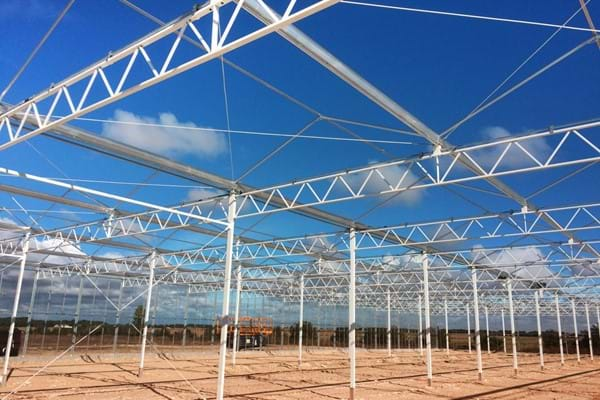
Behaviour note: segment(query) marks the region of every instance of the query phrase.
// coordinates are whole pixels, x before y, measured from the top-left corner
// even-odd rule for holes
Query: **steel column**
[[[580,357],[580,351],[578,337],[577,317],[576,312],[575,300],[571,299],[573,322],[575,339],[576,351],[577,361],[579,364],[581,360]]]
[[[428,382],[428,386],[431,386],[432,382],[432,359],[431,336],[430,309],[429,282],[429,274],[428,270],[429,266],[429,261],[427,255],[423,255],[422,267],[423,269],[423,289],[424,295],[425,317],[425,328],[426,350],[426,362]]]
[[[507,287],[509,303],[509,313],[511,333],[512,350],[513,366],[514,374],[517,375],[518,373],[518,361],[517,348],[515,326],[514,311],[512,291],[512,282],[509,278],[507,282]]]
[[[235,218],[237,210],[236,203],[236,196],[232,191],[228,198],[227,222],[228,222],[225,258],[224,284],[223,291],[220,341],[219,356],[218,374],[217,391],[217,400],[222,400],[224,396],[225,373],[227,349],[227,341],[229,322],[229,309],[233,254],[235,223]]]
[[[243,266],[239,265],[236,272],[236,300],[234,320],[233,342],[232,349],[232,365],[236,366],[236,357],[238,349],[239,341],[239,317],[241,294],[242,272],[242,267]]]
[[[23,344],[23,348],[22,355],[25,355],[27,352],[28,346],[31,327],[31,323],[33,314],[33,310],[35,305],[35,301],[37,290],[39,276],[40,272],[39,267],[36,267],[31,296],[29,305],[28,309],[26,330],[25,331],[25,335]]]
[[[29,248],[29,244],[30,232],[27,232],[22,243],[22,252],[19,270],[19,273],[16,284],[16,288],[9,328],[7,342],[5,349],[5,353],[2,376],[0,384],[3,386],[7,383],[10,355],[13,344],[13,339],[20,298],[26,261],[27,261],[27,255]]]
[[[391,344],[392,335],[391,337],[391,297],[389,289],[388,288],[387,295],[387,343],[388,357],[391,357],[392,353],[391,352],[392,345]]]
[[[490,344],[490,340],[489,321],[488,308],[487,304],[484,308],[485,316],[486,333],[487,351],[488,354],[491,354]]]
[[[302,365],[302,361],[303,329],[303,325],[304,303],[304,275],[300,275],[300,295],[299,314],[299,318],[298,341],[298,366],[300,369]]]
[[[349,244],[350,248],[350,274],[348,307],[349,317],[348,345],[350,373],[350,400],[353,400],[355,396],[356,382],[356,351],[355,347],[356,331],[355,295],[356,287],[356,242],[355,231],[352,227],[350,230]]]
[[[590,320],[589,313],[589,307],[587,303],[585,303],[585,310],[587,327],[588,335],[589,350],[590,360],[594,361],[593,360],[594,358],[593,349],[593,344],[592,337]],[[597,327],[600,329],[600,326]]]
[[[505,319],[504,310],[502,307],[501,312],[502,331],[503,347],[504,354],[505,353],[507,353],[506,338]]]
[[[483,375],[482,360],[481,343],[480,330],[479,311],[479,307],[477,285],[477,272],[475,268],[472,268],[471,271],[472,284],[473,296],[473,301],[475,329],[475,334],[476,354],[477,358],[478,378],[481,382]]]
[[[466,312],[467,326],[468,346],[468,351],[470,355],[472,352],[472,338],[471,334],[470,315],[470,309],[468,301],[466,304]]]
[[[71,343],[71,352],[74,352],[77,341],[78,327],[80,316],[81,306],[83,291],[83,276],[80,275],[79,289],[78,294],[75,312]]]
[[[149,272],[148,287],[147,292],[146,303],[144,311],[144,318],[142,336],[141,346],[140,351],[140,360],[138,372],[138,377],[142,378],[143,374],[145,356],[147,335],[148,329],[148,324],[150,315],[150,311],[152,296],[152,292],[154,284],[154,271],[156,264],[156,260],[157,256],[155,251],[152,252],[149,268]]]
[[[397,349],[400,349],[401,345],[401,333],[400,329],[401,325],[401,313],[399,309],[398,312],[398,319],[397,338]]]
[[[422,302],[422,298],[421,294],[419,294],[418,299],[418,305],[419,311],[418,309],[419,325],[418,337],[419,345],[419,352],[421,357],[422,357],[424,352],[423,347],[423,324],[422,309],[423,307]]]
[[[597,319],[597,323],[599,338],[600,340],[600,306],[597,305],[596,308]]]
[[[561,366],[565,365],[564,364],[563,338],[562,331],[561,322],[560,309],[558,293],[556,294],[555,295],[555,301],[556,311],[557,325],[559,342],[560,360]]]
[[[449,338],[448,316],[448,309],[447,300],[445,297],[444,301],[444,305],[445,325],[445,332],[446,352],[446,353],[448,357],[450,353]]]
[[[121,307],[123,289],[124,285],[124,281],[122,279],[120,282],[120,286],[118,300],[116,313],[114,333],[113,342],[113,353],[116,353],[118,342],[119,329],[121,312],[122,312]]]
[[[539,354],[540,366],[541,370],[545,369],[544,368],[544,362],[543,341],[541,323],[540,311],[539,300],[539,295],[537,290],[534,293],[535,304],[536,318],[537,325],[538,341]]]
[[[187,286],[184,302],[184,319],[183,323],[182,340],[182,346],[185,347],[187,343],[187,329],[189,314],[189,298],[191,290],[191,286]]]

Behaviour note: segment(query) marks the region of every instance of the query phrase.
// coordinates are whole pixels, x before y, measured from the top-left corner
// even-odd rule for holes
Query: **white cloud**
[[[186,202],[191,202],[203,200],[217,196],[223,194],[223,192],[216,189],[204,188],[193,189],[189,190],[184,200]]]
[[[4,240],[17,237],[21,235],[23,233],[18,230],[12,230],[10,227],[14,226],[16,228],[19,226],[12,220],[8,218],[2,217],[0,217],[0,223],[1,225],[5,225],[7,227],[0,228],[0,240]]]
[[[498,265],[524,265],[516,269],[512,267],[500,267],[495,269],[505,271],[511,275],[519,278],[536,280],[550,277],[554,274],[544,265],[525,265],[522,264],[541,262],[546,258],[539,248],[529,247],[506,249],[498,251],[488,250],[484,249],[481,245],[476,245],[473,250],[473,257],[475,262],[484,264],[486,263]]]
[[[41,0],[2,0],[0,3],[0,20],[18,17],[30,20],[35,19],[43,19],[55,16],[58,11],[56,5],[52,2]]]
[[[389,255],[384,256],[382,260],[383,263],[393,267],[397,267],[409,269],[414,268],[420,268],[422,265],[424,256],[421,254],[406,254],[397,256]],[[398,269],[396,268],[390,268],[393,269]],[[384,269],[389,269],[388,267]]]
[[[503,158],[499,166],[500,170],[502,167],[515,168],[529,166],[533,165],[534,161],[529,156],[516,146],[514,144]],[[519,142],[521,146],[534,157],[539,160],[550,155],[551,149],[547,142],[542,138],[534,139]],[[487,167],[493,166],[504,150],[507,145],[501,145],[479,150],[474,153],[476,161]],[[500,126],[491,126],[483,129],[482,134],[486,140],[491,141],[512,136],[511,132]]]
[[[379,193],[388,189],[390,184],[396,186],[401,179],[403,179],[403,187],[413,185],[419,181],[419,177],[412,172],[412,170],[407,170],[404,166],[398,165],[386,166],[388,167],[378,168],[383,178],[377,174],[372,175],[363,192],[366,194],[374,194]],[[385,205],[396,205],[401,203],[407,205],[412,205],[417,203],[423,198],[424,190],[419,190],[410,189],[405,191],[387,195],[383,195],[384,198],[394,196],[392,200],[388,201]],[[367,177],[368,172],[364,172],[343,177],[353,189],[355,192],[359,189]],[[338,191],[348,191],[339,186]],[[377,162],[372,162],[369,164],[374,164]]]
[[[38,262],[42,261],[52,264],[56,264],[81,263],[82,259],[76,256],[82,256],[87,255],[80,249],[79,245],[64,239],[51,238],[42,240],[32,239],[30,245],[32,249],[53,251],[54,255],[49,255],[38,253],[31,253],[28,257],[30,261]]]
[[[199,128],[196,124],[189,122],[179,122],[173,113],[160,113],[158,119],[146,116],[140,116],[133,113],[116,109],[113,120],[120,123],[108,122],[103,124],[102,134],[109,138],[141,149],[160,154],[173,157],[185,155],[193,155],[199,157],[216,157],[227,150],[227,144],[224,136],[209,129],[196,130],[184,128]]]

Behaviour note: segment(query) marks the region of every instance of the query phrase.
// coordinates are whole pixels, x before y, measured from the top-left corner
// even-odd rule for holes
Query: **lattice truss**
[[[35,190],[3,185],[1,191],[98,213],[96,221],[43,228],[38,224],[16,226],[0,222],[0,262],[10,268],[25,259],[26,267],[37,272],[41,279],[84,275],[87,279],[114,279],[129,287],[147,288],[157,285],[178,285],[188,287],[191,293],[222,291],[239,282],[240,289],[294,304],[302,300],[327,305],[347,305],[353,260],[355,256],[356,304],[361,307],[386,308],[388,293],[394,310],[414,312],[424,291],[423,264],[427,259],[431,314],[442,314],[446,303],[451,314],[463,314],[474,293],[473,269],[482,305],[495,314],[506,308],[506,284],[511,282],[516,313],[531,315],[530,303],[534,291],[541,291],[542,313],[555,313],[554,295],[562,296],[558,306],[569,312],[573,298],[578,308],[600,302],[600,239],[596,236],[600,225],[600,203],[576,204],[538,207],[504,184],[499,178],[577,166],[588,166],[600,161],[600,120],[487,141],[475,145],[453,146],[292,25],[332,5],[337,0],[272,2],[271,8],[260,0],[234,1],[223,0],[209,2],[15,106],[6,108],[0,116],[0,151],[47,132],[96,146],[107,152],[175,174],[188,174],[230,194],[205,200],[166,206],[144,202],[1,167],[0,173],[46,187],[59,188],[97,198],[109,198],[128,205],[115,208]],[[430,149],[416,156],[387,161],[262,188],[256,188],[113,143],[67,125],[72,120],[215,59],[275,32],[431,143]],[[463,184],[484,181],[515,202],[515,210],[376,228],[326,212],[322,206],[396,194],[407,191]],[[332,224],[337,230],[325,234],[306,232],[305,236],[263,240],[239,233],[235,223],[260,216],[292,212]],[[145,246],[142,239],[147,235],[179,233],[195,234],[195,245],[178,250]],[[122,257],[104,257],[73,251],[74,246],[80,249],[106,247],[131,252]],[[259,26],[240,23],[241,15],[252,16],[260,22]],[[546,150],[542,154],[530,151],[541,143]],[[535,257],[523,258],[524,251],[534,252]]]

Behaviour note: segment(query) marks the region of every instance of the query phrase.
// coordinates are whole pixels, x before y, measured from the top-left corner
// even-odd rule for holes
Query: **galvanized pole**
[[[387,295],[387,343],[388,357],[391,357],[392,353],[391,352],[392,347],[391,344],[392,335],[391,337],[391,297],[389,289],[388,288]]]
[[[422,308],[423,308],[422,303],[422,297],[419,293],[418,299],[418,303],[419,329],[418,333],[419,349],[420,355],[422,358],[423,354],[423,337]]]
[[[356,334],[355,330],[356,326],[355,300],[356,278],[356,241],[354,228],[350,228],[350,233],[349,243],[350,251],[350,271],[349,294],[348,305],[349,303],[349,329],[348,346],[350,370],[350,400],[353,400],[355,396],[356,380],[356,375],[355,371],[356,367],[356,353],[355,344]]]
[[[472,352],[472,338],[471,334],[470,315],[470,309],[468,301],[466,304],[466,312],[467,326],[468,346],[468,351],[470,355]]]
[[[475,324],[475,335],[476,353],[477,359],[478,379],[481,381],[483,377],[482,359],[481,344],[480,330],[479,311],[479,307],[477,285],[477,272],[475,268],[472,268],[471,271],[472,282],[473,296],[474,320]]]
[[[589,350],[590,360],[594,360],[593,348],[592,339],[591,327],[589,315],[589,308],[587,303],[585,303],[585,308],[586,320],[587,324],[588,336]],[[600,329],[600,324],[598,328]]]
[[[509,312],[511,333],[512,349],[513,366],[514,374],[517,375],[518,373],[518,360],[515,327],[514,311],[512,291],[512,282],[509,278],[507,282],[507,287],[509,302]]]
[[[398,320],[397,339],[397,349],[399,350],[401,346],[401,312],[402,311],[398,310]]]
[[[565,365],[564,364],[563,338],[562,332],[561,321],[560,310],[558,292],[555,296],[556,314],[559,343],[560,359],[561,366]]]
[[[27,255],[29,248],[30,231],[28,231],[25,236],[22,243],[22,251],[18,277],[17,279],[15,295],[13,302],[13,307],[10,322],[4,360],[2,377],[0,382],[2,386],[6,385],[7,379],[11,352],[13,344],[13,338],[18,310],[22,286],[25,267],[27,260]]]
[[[502,307],[501,312],[502,331],[503,347],[504,354],[505,353],[507,353],[506,338],[505,319],[504,310]]]
[[[445,323],[445,333],[446,349],[446,353],[449,357],[450,352],[449,339],[448,316],[448,309],[447,300],[445,297],[444,301],[444,305]]]
[[[149,270],[148,287],[147,291],[146,304],[144,311],[144,316],[142,336],[141,346],[140,353],[140,362],[138,372],[138,376],[140,379],[143,375],[144,364],[145,358],[146,342],[148,329],[148,324],[150,315],[150,311],[152,296],[152,291],[154,284],[154,271],[156,264],[156,253],[157,252],[153,251],[151,256]]]
[[[424,295],[425,317],[425,326],[426,348],[426,362],[428,382],[428,386],[431,386],[432,382],[432,360],[431,337],[430,308],[429,283],[429,274],[428,270],[429,266],[429,263],[427,255],[423,255],[422,265],[423,271],[423,287]]]
[[[542,371],[544,368],[544,361],[543,342],[541,324],[540,310],[539,301],[539,296],[538,291],[535,291],[534,294],[536,314],[537,327],[538,337],[538,345],[539,351],[540,367]]]
[[[77,341],[78,328],[80,316],[81,306],[83,291],[83,276],[80,275],[79,289],[74,318],[74,321],[72,333],[71,348],[71,352],[74,352]]]
[[[236,273],[236,300],[234,322],[233,340],[232,351],[232,365],[236,366],[236,357],[238,349],[239,339],[239,316],[240,304],[241,296],[242,268],[239,264]]]
[[[597,322],[599,338],[600,340],[600,306],[596,305]]]
[[[490,340],[489,321],[488,311],[488,307],[487,304],[484,308],[485,314],[486,336],[487,348],[487,353],[490,354],[491,354],[490,344]]]
[[[303,329],[304,299],[304,275],[301,275],[300,280],[300,293],[299,316],[298,340],[298,368],[302,368],[302,361]]]
[[[40,271],[39,267],[35,267],[35,273],[32,290],[30,301],[28,309],[26,330],[24,339],[22,355],[26,354],[28,347],[30,332],[33,313],[34,308],[38,282]]]
[[[191,286],[188,285],[185,296],[184,303],[184,319],[183,323],[182,342],[182,346],[185,347],[187,343],[187,329],[189,314],[189,298],[191,290]]]
[[[231,282],[234,238],[236,209],[236,197],[233,192],[229,194],[228,201],[227,223],[228,221],[225,261],[224,282],[222,308],[219,357],[218,373],[217,400],[222,400],[224,396],[225,373],[227,349],[227,343],[229,320],[229,310]],[[213,15],[217,14],[216,9]]]
[[[117,346],[118,344],[118,340],[120,320],[120,316],[122,311],[121,308],[122,294],[124,285],[124,281],[122,280],[121,279],[117,306],[115,322],[113,342],[113,354],[116,353]]]
[[[576,348],[577,362],[580,363],[580,352],[578,338],[578,331],[576,313],[575,300],[571,299],[572,310],[573,320],[574,331]]]

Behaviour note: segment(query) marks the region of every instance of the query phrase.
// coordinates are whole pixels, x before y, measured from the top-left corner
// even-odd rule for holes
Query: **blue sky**
[[[339,4],[297,24],[306,33],[439,133],[463,117],[553,33],[556,29]],[[600,53],[595,45],[589,45],[460,127],[448,140],[458,145],[597,118],[600,93]],[[15,104],[155,29],[156,25],[115,0],[79,1],[71,10],[4,100]],[[275,34],[230,53],[225,57],[323,114],[401,129],[407,128]],[[216,60],[85,116],[93,119],[176,124],[216,129],[227,129],[221,63]],[[82,120],[71,123],[97,134],[143,146],[165,156],[228,178],[238,176],[287,139],[231,134],[231,150],[226,134],[214,132],[192,137],[198,132],[143,128]],[[64,175],[70,178],[131,181],[200,186],[187,180],[153,172],[148,169],[44,137],[38,137],[2,152],[1,166],[52,177]],[[386,156],[360,143],[298,139],[243,181],[260,187],[385,160]],[[226,65],[224,69],[231,129],[292,134],[315,119],[313,115]],[[512,200],[461,188],[437,188],[406,194],[359,219],[377,226],[519,208]],[[64,5],[64,1],[7,0],[0,3],[0,86],[9,81]],[[577,10],[578,3],[555,0],[546,2],[440,1],[386,1],[390,4],[561,24]],[[540,206],[554,206],[595,201],[599,191],[593,167],[533,199]],[[507,89],[590,37],[590,33],[561,30],[499,93]],[[303,217],[278,214],[259,222],[255,229],[278,236],[297,235],[338,229]],[[432,150],[423,138],[361,127],[351,128],[365,138],[405,141],[412,143],[381,145],[393,159]],[[145,187],[130,195],[162,204],[175,204],[210,192],[188,186],[175,188]],[[503,178],[524,196],[576,168]],[[193,1],[138,1],[134,3],[167,22],[192,9]],[[330,205],[324,208],[354,220],[382,199],[367,199],[356,202]],[[323,121],[314,124],[305,134],[338,137],[348,136]],[[84,185],[119,194],[131,194],[132,186],[88,182]],[[2,177],[1,182],[61,194],[58,189]],[[27,209],[47,208],[48,204],[27,198],[18,200]],[[589,10],[596,21],[600,20],[600,5],[591,0]],[[65,221],[44,217],[45,227],[65,225]],[[581,12],[569,24],[573,26],[587,27]],[[2,204],[17,207],[10,196],[0,193]],[[76,215],[72,218],[97,219],[103,215]],[[259,219],[250,218],[239,223],[243,228]],[[488,185],[479,181],[472,186],[490,189]],[[86,199],[80,195],[70,194],[71,198]],[[166,243],[175,249],[182,244]]]

